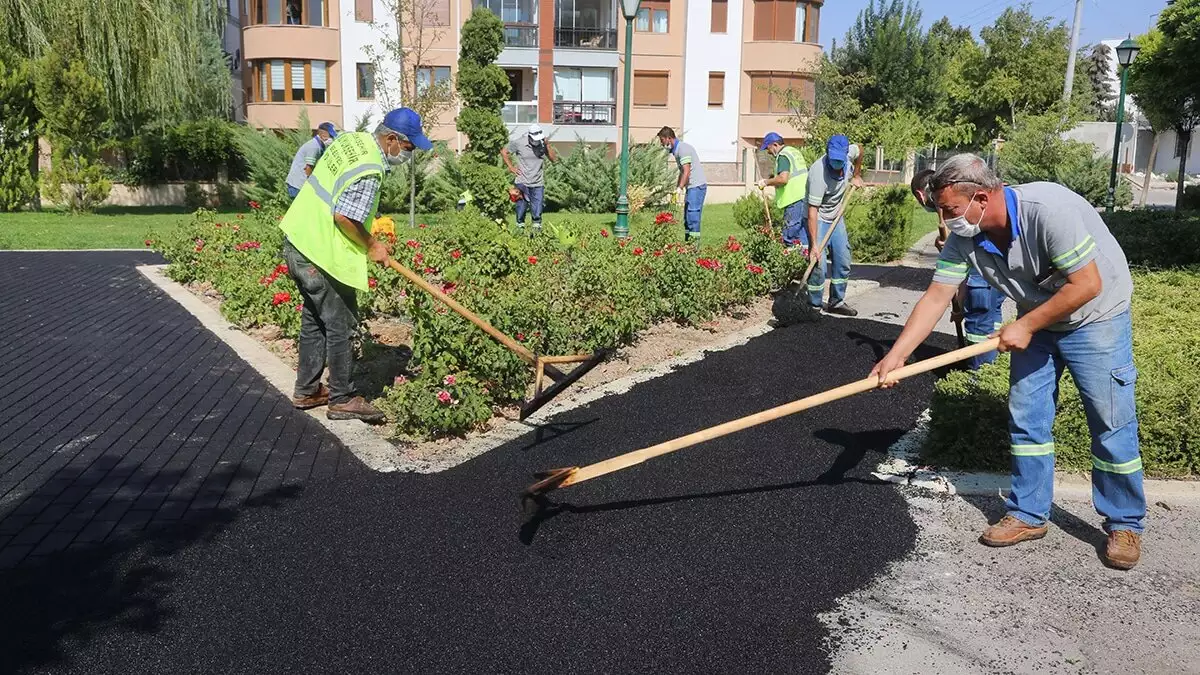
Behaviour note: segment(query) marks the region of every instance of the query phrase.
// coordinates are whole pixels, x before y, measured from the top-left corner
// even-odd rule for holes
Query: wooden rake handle
[[[536,366],[539,359],[528,349],[475,314],[436,287],[427,282],[423,277],[389,257],[385,263],[394,270],[491,336],[529,363]],[[546,363],[545,372],[555,378],[563,378],[562,372],[548,364],[553,362],[546,359],[541,360]]]
[[[556,486],[563,487],[578,483],[639,464],[653,458],[827,403],[881,387],[877,377],[869,377],[773,408],[696,432],[659,444],[631,452],[583,467],[567,470],[566,477]],[[930,371],[998,349],[999,338],[993,338],[986,341],[956,350],[897,369],[888,375],[887,382],[893,383],[912,376]]]
[[[801,286],[805,286],[814,269],[820,262],[820,256],[824,251],[836,227],[837,222],[841,219],[844,214],[851,197],[856,188],[852,183],[848,189],[838,210],[835,216],[832,220],[830,228],[822,239],[818,248],[818,257],[816,261],[810,260],[809,265],[799,283]]]

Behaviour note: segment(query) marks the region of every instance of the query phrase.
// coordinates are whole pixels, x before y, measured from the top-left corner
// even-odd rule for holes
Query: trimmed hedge
[[[1135,362],[1140,370],[1136,390],[1142,455],[1147,475],[1162,477],[1200,476],[1200,334],[1200,312],[1195,311],[1195,299],[1200,296],[1200,266],[1188,269],[1135,272],[1133,311]],[[995,363],[976,372],[956,371],[936,383],[931,405],[930,433],[922,457],[931,464],[960,468],[1007,471],[1010,466],[1007,414],[1009,357],[1003,354]],[[1076,470],[1090,470],[1090,437],[1081,400],[1068,373],[1061,382],[1059,406],[1054,428],[1058,467]]]
[[[1153,269],[1163,269],[1200,264],[1200,213],[1148,210],[1117,212],[1105,218],[1111,231],[1122,247],[1131,266],[1141,266]]]

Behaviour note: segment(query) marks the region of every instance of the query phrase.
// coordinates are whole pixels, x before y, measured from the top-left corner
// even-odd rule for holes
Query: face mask
[[[828,160],[829,166],[834,170],[840,172],[844,167],[844,162],[840,160]]]
[[[945,221],[946,227],[953,233],[960,236],[968,238],[972,238],[981,232],[980,225],[986,211],[986,207],[984,207],[976,223],[972,224],[966,219],[966,210],[961,216]]]
[[[411,159],[412,152],[407,150],[402,150],[397,154],[386,154],[385,159],[390,165],[395,166],[406,163]]]

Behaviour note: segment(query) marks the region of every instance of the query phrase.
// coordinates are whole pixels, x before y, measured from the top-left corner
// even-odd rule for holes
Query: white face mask
[[[401,150],[398,154],[394,155],[390,154],[385,154],[385,159],[390,165],[395,166],[406,163],[411,159],[412,152],[407,150]]]
[[[982,210],[978,220],[973,224],[968,221],[966,217],[966,209],[961,216],[945,221],[946,227],[954,234],[968,238],[972,238],[981,232],[980,225],[986,211],[986,205]],[[969,209],[970,203],[967,208]]]

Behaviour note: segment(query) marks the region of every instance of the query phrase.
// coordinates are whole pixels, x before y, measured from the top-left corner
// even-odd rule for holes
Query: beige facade
[[[821,0],[643,0],[634,24],[630,121],[631,143],[652,141],[660,127],[669,126],[697,147],[705,163],[728,164],[711,172],[727,183],[748,181],[756,143],[771,130],[791,137],[797,133],[779,121],[790,113],[789,97],[778,95],[781,89],[791,90],[798,98],[812,102],[812,75],[820,59],[819,26]],[[426,30],[425,64],[453,77],[460,43],[459,28],[477,6],[495,11],[505,24],[506,48],[498,60],[514,87],[503,116],[515,135],[535,121],[547,128],[557,146],[577,140],[619,146],[624,68],[625,23],[617,0],[420,0],[436,11],[435,25]],[[307,108],[311,123],[330,118],[344,128],[366,115],[382,116],[382,102],[358,86],[358,66],[367,60],[364,46],[379,39],[376,26],[388,22],[382,0],[245,0],[242,25],[246,115],[252,125],[292,127],[301,108]],[[455,108],[430,123],[430,135],[460,150],[466,141],[454,128]]]

